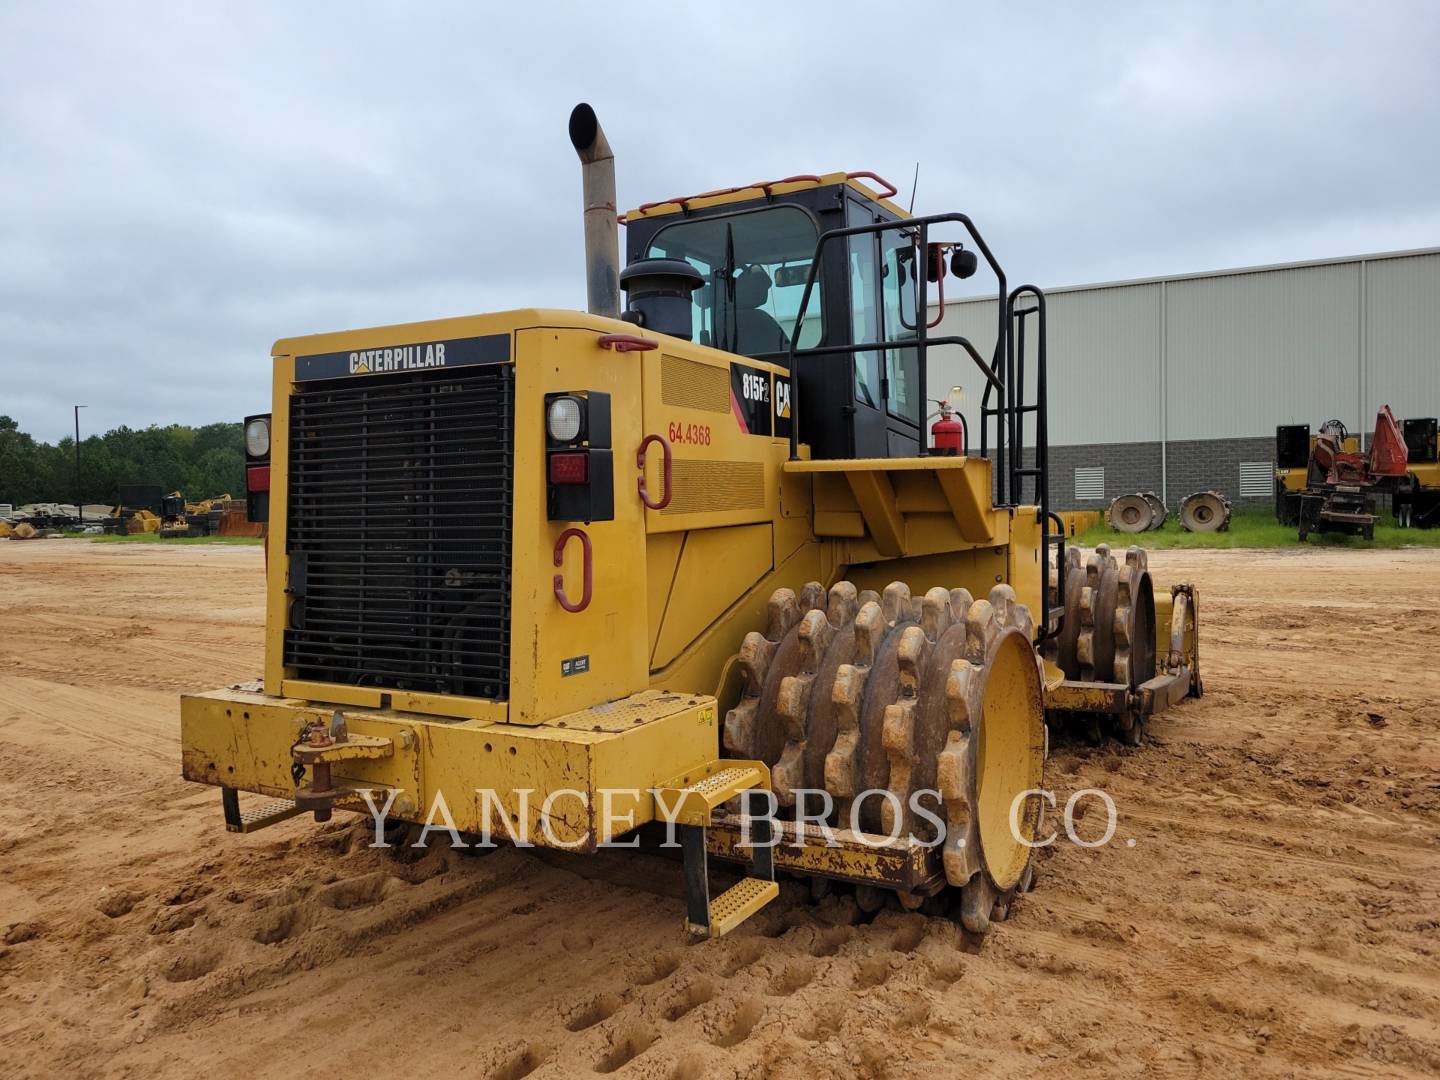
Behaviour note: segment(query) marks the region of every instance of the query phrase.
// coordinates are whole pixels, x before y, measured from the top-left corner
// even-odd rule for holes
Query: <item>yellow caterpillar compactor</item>
[[[1075,714],[1137,742],[1144,718],[1200,690],[1195,593],[1187,584],[1156,590],[1143,551],[1079,553],[1047,504],[1045,301],[1039,288],[1013,287],[974,223],[962,213],[910,217],[874,173],[807,175],[644,205],[626,215],[628,265],[619,267],[612,152],[589,105],[571,115],[569,133],[583,164],[589,311],[523,310],[280,340],[273,348],[273,413],[246,419],[250,516],[269,520],[264,681],[182,698],[183,775],[221,788],[228,828],[246,832],[302,812],[385,810],[393,822],[451,822],[461,832],[586,852],[640,827],[672,829],[684,854],[689,929],[716,937],[775,897],[777,871],[849,883],[867,910],[886,902],[952,914],[978,935],[1031,883],[1029,842],[1041,829],[1047,723]],[[978,452],[934,451],[924,428],[928,357],[939,348],[970,357],[982,391]],[[928,283],[972,275],[982,260],[997,283],[997,346],[985,357],[965,337],[932,335]],[[741,863],[749,876],[712,899],[707,859]],[[240,791],[271,797],[242,809]]]

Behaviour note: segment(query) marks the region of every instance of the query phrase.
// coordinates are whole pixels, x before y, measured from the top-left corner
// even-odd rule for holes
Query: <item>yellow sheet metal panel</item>
[[[785,462],[785,473],[814,476],[817,536],[838,537],[855,536],[856,514],[863,523],[868,545],[881,558],[927,554],[973,546],[990,546],[1005,542],[1005,514],[992,508],[993,466],[986,458],[915,458]],[[845,561],[866,561],[852,545]]]
[[[1036,508],[1022,506],[1015,510],[1011,519],[1007,581],[1014,590],[1018,601],[1028,607],[1037,623],[1040,619],[1040,595],[1047,573],[1045,554],[1042,550],[1041,530]]]
[[[598,334],[613,333],[633,333],[635,328],[630,324],[583,312],[559,309],[524,308],[491,313],[353,329],[280,339],[273,345],[272,354],[277,357],[343,352],[407,344],[419,341],[475,337],[497,334],[509,334],[520,328],[543,327],[559,327],[591,330]]]
[[[507,703],[482,698],[402,691],[389,691],[391,707],[398,711],[405,711],[497,723],[506,722],[510,716]]]
[[[278,695],[305,700],[363,707],[378,708],[383,704],[381,690],[368,687],[361,687],[339,684],[322,683],[295,679],[284,679]]]
[[[1430,463],[1412,463],[1408,470],[1410,474],[1414,475],[1420,486],[1428,491],[1440,489],[1440,463],[1432,462]]]
[[[302,702],[237,691],[218,691],[181,697],[182,776],[190,781],[256,792],[280,798],[290,798],[295,791],[290,750],[307,724],[330,716],[328,710],[305,707]]]
[[[272,367],[271,444],[268,534],[271,539],[266,547],[266,621],[264,679],[266,692],[279,697],[286,674],[283,659],[284,631],[288,618],[289,598],[286,592],[289,564],[285,539],[287,535],[289,403],[293,387],[295,362],[292,354],[280,354],[278,348]]]
[[[817,509],[815,513],[814,528],[817,536],[829,538],[863,538],[866,534],[863,516],[857,511],[830,511]]]
[[[383,805],[389,790],[399,792],[390,815],[398,820],[443,822],[439,798],[461,832],[481,832],[487,823],[497,834],[504,826],[500,813],[519,836],[539,845],[591,850],[602,837],[623,832],[654,817],[653,789],[672,779],[677,769],[696,768],[716,758],[720,745],[713,697],[646,691],[634,701],[611,703],[565,717],[563,723],[533,726],[448,723],[391,710],[343,709],[351,734],[392,740],[394,751],[388,758],[339,761],[332,766],[335,784],[354,790],[373,789],[376,805]],[[188,780],[283,798],[294,796],[291,749],[305,727],[315,721],[328,722],[331,710],[293,700],[239,691],[220,691],[181,698],[182,772]],[[359,795],[338,804],[342,809],[365,810]]]
[[[774,555],[773,528],[768,524],[758,524],[687,532],[672,590],[669,595],[662,628],[651,662],[651,668],[663,667],[717,620],[743,594],[773,569]]]
[[[945,496],[961,536],[968,542],[980,544],[991,544],[995,542],[1000,531],[998,527],[1003,516],[992,507],[993,475],[990,462],[982,459],[983,468],[968,468],[962,472],[940,471],[935,474],[937,483]]]
[[[895,492],[887,473],[879,470],[857,470],[844,473],[876,549],[883,555],[893,557],[907,552],[906,523],[896,503]]]
[[[1297,492],[1306,489],[1308,470],[1304,468],[1276,468],[1275,473],[1276,478],[1286,492]]]
[[[1057,512],[1065,527],[1065,536],[1070,537],[1075,537],[1083,533],[1098,523],[1101,516],[1099,511],[1087,510],[1072,510]]]
[[[648,644],[653,661],[654,650],[660,634],[668,601],[672,590],[686,533],[660,533],[648,535],[646,539],[647,577],[647,607],[649,634]]]
[[[776,436],[777,375],[783,384],[788,375],[778,366],[698,345],[666,339],[661,349],[634,355],[644,357],[644,434],[661,436],[669,445],[672,458],[668,505],[645,512],[648,532],[684,531],[772,521],[780,516],[778,471],[789,450],[788,437]],[[653,500],[666,498],[661,447],[652,445],[646,455],[646,486]],[[619,491],[634,490],[634,480],[619,480]],[[617,477],[630,475],[628,464],[622,475],[617,457]],[[780,401],[788,400],[782,384]]]
[[[652,353],[616,353],[600,347],[598,335],[587,329],[522,329],[515,334],[516,378],[515,453],[513,498],[510,722],[537,723],[595,702],[622,697],[648,684],[647,611],[648,596],[644,512],[632,482],[634,454],[643,437],[640,360]],[[543,397],[545,393],[583,390],[609,392],[616,481],[613,522],[552,522],[547,519]],[[574,535],[565,545],[560,569],[553,564],[557,541],[570,529],[578,529],[591,544],[592,598],[585,611],[566,612],[554,593],[557,572],[572,603],[582,595],[584,542]]]
[[[776,588],[787,587],[798,590],[808,581],[819,581],[828,585],[839,576],[830,546],[810,543],[800,546],[772,572],[735,600],[723,618],[687,646],[667,665],[652,672],[650,684],[671,686],[706,693],[716,693],[724,666],[735,655],[746,631],[765,629],[768,600]]]
[[[916,471],[933,473],[947,471],[962,471],[990,466],[988,459],[975,457],[952,457],[929,456],[905,458],[864,458],[785,461],[784,468],[786,472],[803,473],[845,473],[856,471],[878,470],[889,472]]]
[[[923,513],[947,513],[951,508],[938,481],[938,477],[949,475],[954,476],[954,472],[898,471],[891,474],[897,508],[902,514]]]

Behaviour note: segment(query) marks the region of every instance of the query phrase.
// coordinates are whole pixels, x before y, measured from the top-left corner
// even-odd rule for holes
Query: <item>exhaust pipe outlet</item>
[[[615,180],[613,154],[593,109],[588,103],[580,103],[573,109],[569,119],[569,135],[582,163],[585,247],[588,312],[617,319],[620,314],[619,289],[619,254]]]

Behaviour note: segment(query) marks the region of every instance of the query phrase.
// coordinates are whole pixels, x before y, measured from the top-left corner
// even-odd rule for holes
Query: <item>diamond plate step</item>
[[[689,923],[687,927],[691,932],[716,938],[727,934],[779,896],[778,882],[757,878],[747,877],[728,889],[712,902],[710,908],[710,924],[708,928]]]

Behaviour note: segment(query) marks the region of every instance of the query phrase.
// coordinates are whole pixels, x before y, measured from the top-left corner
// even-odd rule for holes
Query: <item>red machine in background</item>
[[[1304,541],[1310,532],[1342,531],[1372,539],[1377,516],[1375,494],[1394,487],[1395,480],[1406,476],[1409,452],[1389,405],[1379,409],[1368,452],[1345,450],[1348,434],[1343,423],[1335,418],[1322,425],[1311,446],[1306,487],[1300,495],[1299,538]]]

